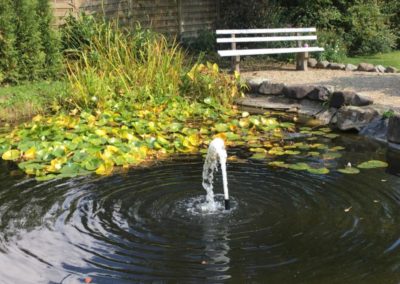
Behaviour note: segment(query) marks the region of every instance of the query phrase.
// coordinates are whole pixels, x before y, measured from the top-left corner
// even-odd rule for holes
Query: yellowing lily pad
[[[330,172],[329,169],[328,169],[324,167],[325,168],[311,168],[307,169],[308,172],[314,174],[328,174]]]
[[[2,158],[4,160],[8,160],[15,161],[19,159],[20,155],[20,152],[21,151],[13,149],[15,150],[9,150],[3,153]]]

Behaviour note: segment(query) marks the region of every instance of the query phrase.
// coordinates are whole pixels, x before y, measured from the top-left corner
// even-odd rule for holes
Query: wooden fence
[[[182,38],[187,38],[194,37],[202,30],[210,30],[215,29],[219,14],[219,1],[215,0],[52,0],[57,25],[62,24],[64,16],[70,13],[75,13],[82,11],[89,13],[103,13],[108,18],[118,18],[121,23],[132,23],[139,22],[143,27],[150,28],[163,33],[171,35],[176,35]]]

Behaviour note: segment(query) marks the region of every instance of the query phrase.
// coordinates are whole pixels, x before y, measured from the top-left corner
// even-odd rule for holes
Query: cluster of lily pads
[[[19,168],[29,175],[34,175],[40,181],[54,178],[71,177],[93,173],[107,175],[113,172],[182,153],[194,154],[206,151],[209,142],[215,137],[222,137],[229,146],[247,147],[254,154],[249,158],[270,160],[269,165],[275,167],[306,171],[316,174],[325,174],[330,172],[325,162],[341,157],[342,146],[329,147],[325,144],[316,142],[319,138],[334,139],[339,136],[326,127],[316,130],[303,126],[298,133],[295,124],[291,122],[281,122],[275,117],[268,115],[251,115],[246,112],[240,112],[233,108],[224,107],[212,98],[207,98],[202,102],[189,102],[183,99],[160,105],[117,106],[112,110],[90,112],[84,111],[74,111],[47,117],[38,115],[30,122],[21,125],[8,134],[0,137],[0,154],[4,160],[17,162]],[[289,163],[279,158],[291,156],[309,158],[308,162]],[[357,166],[361,168],[388,166],[384,162],[370,161]],[[337,170],[343,173],[354,174],[360,172],[355,166]],[[295,139],[299,134],[305,136],[306,144]]]

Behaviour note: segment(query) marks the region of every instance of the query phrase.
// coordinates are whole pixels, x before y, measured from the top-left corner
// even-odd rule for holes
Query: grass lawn
[[[27,119],[37,114],[49,111],[52,107],[55,100],[65,89],[65,83],[57,81],[54,82],[42,81],[43,82],[27,83],[15,86],[0,87],[0,122],[15,122]]]
[[[400,70],[400,51],[394,51],[394,52],[382,54],[378,54],[369,56],[361,56],[357,57],[347,58],[345,62],[350,63],[356,65],[362,62],[369,63],[376,65],[380,64],[386,67],[391,66],[395,67]]]

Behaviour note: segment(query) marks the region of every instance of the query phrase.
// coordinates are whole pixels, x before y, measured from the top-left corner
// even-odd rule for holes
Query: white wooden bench
[[[288,28],[266,29],[242,29],[220,30],[216,30],[217,39],[217,43],[224,44],[230,43],[230,49],[226,50],[218,50],[218,54],[222,57],[232,57],[232,71],[239,71],[240,56],[262,55],[290,53],[297,53],[296,68],[298,70],[307,70],[308,53],[311,52],[324,51],[324,49],[320,47],[310,46],[307,44],[303,44],[303,41],[314,41],[317,39],[315,27],[310,27],[308,28]],[[281,42],[283,41],[297,41],[297,47],[281,48],[259,48],[237,49],[237,43],[250,43],[273,42]],[[222,35],[226,37],[217,38]]]

